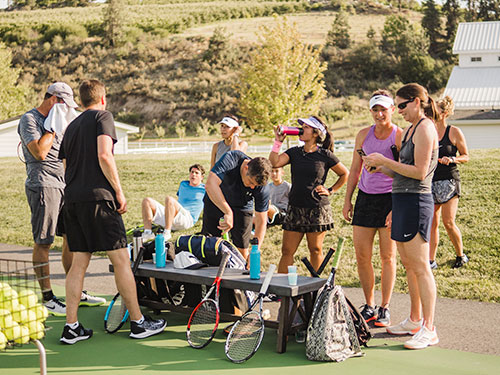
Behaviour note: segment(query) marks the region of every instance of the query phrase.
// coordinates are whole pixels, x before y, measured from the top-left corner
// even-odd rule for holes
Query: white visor
[[[325,136],[326,132],[326,129],[324,125],[314,117],[310,117],[308,118],[300,118],[298,119],[298,123],[301,125],[305,124],[311,127],[320,130]]]
[[[371,110],[374,106],[379,105],[387,109],[388,109],[395,105],[393,99],[387,96],[383,95],[375,95],[370,99],[369,106]]]
[[[230,128],[238,127],[239,125],[239,123],[235,120],[232,118],[228,117],[224,117],[219,123],[221,124],[225,124],[226,125]]]

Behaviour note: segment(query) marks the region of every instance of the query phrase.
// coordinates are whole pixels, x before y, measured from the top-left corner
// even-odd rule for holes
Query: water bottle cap
[[[161,228],[160,227],[157,231],[157,234],[163,234],[164,232],[165,231]]]
[[[250,242],[251,245],[258,245],[259,241],[258,243],[258,238],[255,237],[251,239]]]
[[[141,230],[137,229],[135,231],[134,229],[133,236],[134,237],[142,237],[142,233]]]

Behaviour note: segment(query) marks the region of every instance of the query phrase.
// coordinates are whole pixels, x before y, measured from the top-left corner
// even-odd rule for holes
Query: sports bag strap
[[[201,254],[203,258],[207,257],[205,255],[205,251],[204,247],[205,247],[206,236],[202,236],[201,239]]]

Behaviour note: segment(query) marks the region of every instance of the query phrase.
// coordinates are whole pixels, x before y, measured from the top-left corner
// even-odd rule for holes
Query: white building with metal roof
[[[449,119],[449,123],[460,127],[466,138],[469,148],[500,148],[500,21],[493,21],[489,22],[471,22],[459,24],[453,47],[453,53],[459,56],[459,65],[454,67],[447,84],[444,95],[449,95],[455,101],[455,114]]]

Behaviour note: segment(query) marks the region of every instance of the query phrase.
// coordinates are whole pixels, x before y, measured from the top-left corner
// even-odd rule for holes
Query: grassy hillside
[[[437,260],[439,267],[434,273],[437,281],[439,296],[500,302],[500,264],[498,257],[500,246],[500,234],[496,229],[500,224],[500,150],[477,151],[473,149],[470,162],[460,167],[463,184],[463,195],[460,201],[457,222],[462,232],[466,252],[470,258],[470,262],[463,268],[456,270],[451,269],[455,254],[443,227],[441,225],[441,242],[439,246]],[[119,172],[128,202],[128,211],[124,216],[126,227],[132,227],[141,223],[140,205],[143,197],[150,196],[161,201],[166,194],[174,195],[181,180],[186,178],[189,165],[200,161],[208,168],[209,154],[190,155],[130,155],[117,157]],[[0,234],[0,242],[32,246],[29,209],[27,205],[23,186],[25,178],[24,164],[13,158],[0,158],[0,175],[7,176],[0,192],[0,220],[2,227]],[[345,236],[347,240],[338,278],[339,283],[345,286],[359,286],[354,253],[351,237],[352,231],[351,226],[343,220],[341,212],[345,187],[331,199],[336,228],[326,235],[325,250],[336,243],[337,236]],[[280,256],[282,235],[280,229],[274,227],[269,230],[263,248],[263,263],[265,268],[271,262],[277,263]],[[405,272],[399,263],[395,291],[406,292]],[[304,240],[296,255],[296,263],[300,264],[300,258],[308,254]],[[337,154],[346,166],[350,166],[351,154],[345,152]],[[378,260],[378,250],[374,250],[374,256],[377,273],[380,276],[380,264]],[[201,227],[199,222],[194,229],[183,233],[198,231]],[[301,267],[301,273],[306,274],[305,269]],[[377,277],[377,289],[381,280]],[[56,244],[60,246],[60,238]]]

